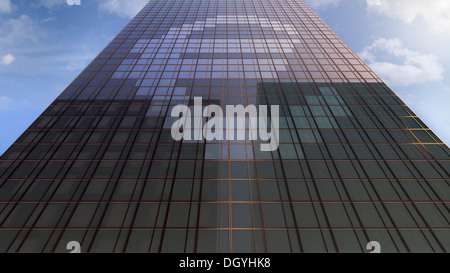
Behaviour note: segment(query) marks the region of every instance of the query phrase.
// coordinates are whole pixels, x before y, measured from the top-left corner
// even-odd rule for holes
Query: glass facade
[[[383,252],[450,252],[450,150],[302,0],[152,0],[142,10],[23,134],[0,159],[0,252],[65,252],[68,241],[79,241],[83,252],[365,252],[368,241],[379,241]],[[170,114],[175,105],[194,105],[194,97],[201,97],[204,105],[279,105],[279,147],[273,151],[260,151],[261,140],[174,140],[170,132],[174,119]]]

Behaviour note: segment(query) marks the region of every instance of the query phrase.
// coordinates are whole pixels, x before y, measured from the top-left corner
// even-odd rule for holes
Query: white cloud
[[[84,69],[89,63],[90,61],[96,57],[96,54],[86,52],[86,53],[81,54],[76,54],[68,56],[64,56],[63,60],[68,61],[66,66],[64,68],[68,71],[80,71]]]
[[[81,0],[66,0],[67,4],[72,6],[73,5],[81,5]]]
[[[336,6],[342,0],[306,0],[307,3],[313,8],[318,8],[330,6]]]
[[[15,57],[11,54],[7,54],[3,56],[0,62],[1,64],[6,65],[10,65],[15,59]]]
[[[3,13],[10,13],[12,11],[12,7],[13,7],[10,0],[0,0],[0,14]]]
[[[389,39],[379,38],[372,45],[365,48],[359,55],[368,62],[368,65],[382,78],[386,80],[389,84],[396,85],[400,85],[404,86],[417,83],[434,82],[441,81],[443,77],[444,68],[438,61],[437,57],[431,54],[423,54],[404,48],[402,42],[398,39]],[[384,55],[389,55],[392,60],[392,56],[404,60],[399,64],[377,60]]]
[[[0,96],[0,110],[4,110],[8,109],[11,105],[13,100],[11,98],[4,96]]]
[[[368,5],[381,5],[381,4],[383,0],[367,0]]]
[[[50,46],[44,43],[45,39],[45,34],[27,15],[22,15],[16,18],[12,18],[0,25],[0,66],[6,66],[11,64],[16,60],[16,56],[20,54],[22,61],[24,55],[26,55],[32,51],[41,50],[50,50]],[[17,70],[19,68],[15,66]]]
[[[450,34],[450,0],[426,0],[428,1],[420,0],[366,0],[369,9],[391,17],[400,19],[407,23],[413,22],[416,18],[421,17],[427,22],[432,31],[439,33],[443,33]]]
[[[36,103],[32,103],[29,99],[13,98],[8,96],[0,95],[0,111],[5,111],[15,109],[22,109],[26,107],[28,109],[34,108],[37,106]],[[4,116],[5,115],[1,116],[4,117]]]
[[[28,42],[31,40],[35,40],[37,31],[36,30],[34,22],[26,15],[22,15],[15,19],[10,19],[2,26],[0,26],[0,43],[5,44],[12,44],[10,43],[18,44],[22,42]]]
[[[150,1],[146,0],[97,0],[98,4],[98,9],[105,12],[118,15],[122,17],[128,17],[132,18]],[[53,0],[38,0],[37,6],[43,6],[50,9],[51,8],[58,7],[62,5],[68,5],[68,3],[74,3],[74,2],[78,3],[78,1],[70,0]],[[319,0],[322,1],[337,1],[335,0]],[[82,3],[82,1],[79,2]]]
[[[134,17],[144,6],[144,5],[148,3],[148,0],[129,0],[125,1],[121,0],[102,0],[100,4],[99,5],[99,9],[103,11],[116,14],[123,17]]]
[[[38,0],[38,2],[37,6],[43,6],[47,8],[51,8],[62,5],[62,4],[66,4],[67,6],[67,0]]]
[[[58,7],[62,5],[66,5],[70,6],[77,5],[81,5],[83,1],[79,0],[38,0],[37,2],[39,3],[33,5],[36,6],[43,6],[49,9],[54,7]]]

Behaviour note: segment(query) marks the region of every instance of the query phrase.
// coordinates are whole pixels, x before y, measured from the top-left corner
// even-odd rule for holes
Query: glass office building
[[[68,241],[79,241],[83,252],[365,252],[368,241],[379,241],[382,252],[450,252],[450,150],[302,0],[152,0],[86,68],[4,154],[0,160],[0,252],[65,252]],[[175,105],[194,105],[197,97],[202,99],[202,106],[212,105],[279,106],[279,145],[271,151],[261,149],[262,140],[245,137],[238,140],[174,139],[170,132],[175,120],[170,115]],[[210,117],[199,118],[203,122],[209,121]]]

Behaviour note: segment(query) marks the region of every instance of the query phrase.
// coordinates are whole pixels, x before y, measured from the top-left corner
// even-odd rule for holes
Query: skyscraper
[[[370,241],[380,242],[382,252],[450,252],[450,150],[302,0],[152,0],[143,9],[61,94],[0,159],[0,252],[66,252],[67,242],[80,242],[82,252],[367,252],[366,247]],[[244,119],[236,134],[229,126],[235,116],[224,118],[224,128],[234,136],[209,139],[208,134],[220,131],[217,127],[208,131],[207,122],[218,117],[205,108],[213,105],[221,108],[243,106],[250,112],[251,106],[258,110],[258,125],[268,126],[253,139],[255,120],[252,115]],[[179,113],[173,109],[176,105],[186,107]],[[185,117],[188,110],[192,115],[192,122]]]

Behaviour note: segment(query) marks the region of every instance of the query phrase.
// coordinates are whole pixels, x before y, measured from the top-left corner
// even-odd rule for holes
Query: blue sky
[[[148,1],[144,0],[80,0],[81,5],[69,5],[67,0],[0,0],[0,155],[4,152],[84,68],[112,39],[140,9]],[[450,42],[450,0],[306,0],[312,7],[339,36],[374,69],[377,73],[435,132],[446,144],[450,143],[450,123],[447,119],[450,115],[450,55],[448,49]],[[69,0],[75,4],[77,0]]]

